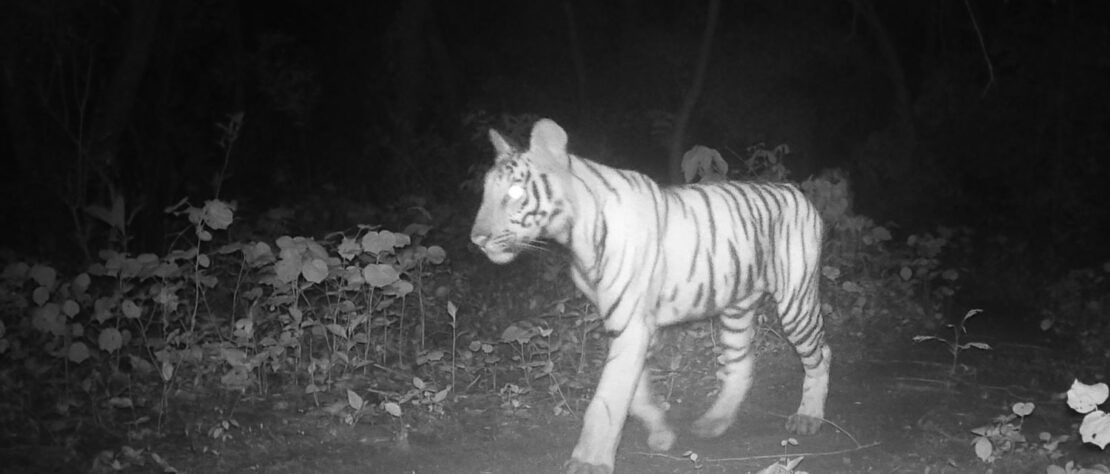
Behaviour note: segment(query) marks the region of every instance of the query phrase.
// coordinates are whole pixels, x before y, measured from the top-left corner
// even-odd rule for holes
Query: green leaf
[[[112,209],[110,210],[101,205],[89,205],[84,210],[86,213],[108,225],[118,231],[122,231],[125,226],[125,212],[124,199],[120,196],[116,196],[113,200]]]
[[[351,260],[361,252],[361,246],[353,239],[348,237],[344,237],[337,250],[338,254],[345,260]]]
[[[81,273],[75,277],[73,281],[72,288],[75,294],[79,296],[84,295],[88,288],[91,283],[91,279],[88,273]]]
[[[294,239],[288,236],[284,235],[276,239],[276,244],[280,250],[294,249],[296,245]]]
[[[382,290],[384,294],[402,297],[409,295],[414,291],[414,285],[408,281],[399,279]]]
[[[224,347],[220,349],[220,355],[228,364],[234,367],[245,367],[249,362],[249,357],[244,351],[237,349]]]
[[[102,323],[111,319],[115,316],[112,311],[113,301],[110,297],[100,297],[94,303],[94,317],[98,322]]]
[[[525,328],[518,324],[513,324],[504,330],[501,336],[501,342],[515,342],[521,344],[528,342],[537,333],[529,328]]]
[[[892,237],[890,231],[884,227],[880,226],[876,226],[876,227],[872,229],[871,234],[874,239],[881,242],[891,240]]]
[[[430,231],[432,227],[426,224],[412,223],[405,227],[404,233],[410,236],[424,236]]]
[[[121,348],[123,339],[119,330],[115,328],[106,328],[98,334],[98,347],[102,350],[108,352],[115,352]]]
[[[0,277],[5,280],[14,280],[18,282],[22,282],[22,280],[26,278],[31,268],[25,262],[15,262],[17,263],[12,263],[5,266]]]
[[[89,358],[90,356],[88,347],[82,342],[75,342],[69,346],[67,353],[67,359],[76,363],[80,363]]]
[[[244,246],[242,250],[245,261],[253,268],[257,268],[277,260],[271,248],[267,243],[261,242],[257,242],[256,244]]]
[[[175,370],[174,365],[167,361],[163,361],[160,373],[163,381],[169,382],[172,378]]]
[[[388,231],[375,232],[371,231],[362,237],[361,244],[364,251],[374,255],[379,255],[388,252],[392,252],[396,240],[392,232]]]
[[[1091,385],[1084,384],[1075,379],[1071,387],[1067,392],[1067,402],[1070,407],[1081,414],[1086,414],[1093,411],[1110,397],[1110,389],[1106,383],[1099,383]]]
[[[329,259],[329,253],[324,247],[313,239],[309,238],[298,237],[303,243],[304,247],[309,255],[316,258],[324,260]]]
[[[217,277],[213,275],[204,274],[198,272],[196,279],[198,283],[208,288],[213,288],[217,285],[219,281]]]
[[[848,280],[850,281],[845,281],[841,284],[841,288],[845,291],[853,293],[864,293],[864,288],[855,282]]]
[[[411,242],[411,238],[405,234],[401,234],[385,230],[378,232],[370,232],[363,236],[361,243],[364,251],[376,255],[387,253],[392,253],[393,249],[406,246]]]
[[[365,403],[362,397],[353,391],[348,388],[347,393],[348,403],[350,407],[356,410],[361,410]]]
[[[405,247],[411,244],[411,238],[408,234],[402,233],[393,233],[394,238],[393,247],[398,248]]]
[[[41,306],[45,304],[49,301],[50,297],[50,290],[44,286],[40,286],[35,288],[32,293],[32,300],[36,305]]]
[[[386,412],[393,416],[398,418],[402,416],[402,411],[401,406],[394,402],[386,402],[382,405]]]
[[[338,351],[333,351],[333,358],[343,362],[345,364],[350,365],[350,356],[346,352]]]
[[[963,317],[961,321],[961,323],[965,322],[971,318],[979,314],[984,310],[980,309],[972,309],[967,312]]]
[[[1034,411],[1035,405],[1029,402],[1018,402],[1013,405],[1012,408],[1013,413],[1017,415],[1022,417],[1030,415]]]
[[[440,264],[444,262],[447,256],[446,252],[443,248],[439,246],[434,245],[428,248],[428,261],[434,264]]]
[[[134,407],[134,403],[130,398],[126,397],[113,397],[108,400],[108,405],[114,408],[129,409]]]
[[[327,263],[319,258],[315,258],[305,262],[302,268],[301,273],[305,278],[308,281],[312,283],[320,283],[327,277],[328,273]]]
[[[232,223],[234,216],[234,211],[233,207],[224,201],[215,200],[206,201],[203,213],[205,225],[214,230],[221,230],[225,229]]]
[[[276,263],[275,262],[274,269],[278,280],[284,283],[291,283],[297,281],[301,273],[302,266],[300,256],[298,255],[288,258],[283,258]]]
[[[325,328],[334,335],[342,338],[346,338],[347,336],[346,330],[341,326],[335,323],[325,324]]]
[[[48,303],[33,310],[32,317],[32,326],[41,331],[50,333],[56,336],[66,336],[66,327],[64,317],[61,313],[59,305],[52,303]]]
[[[400,279],[400,274],[391,265],[383,264],[368,264],[363,270],[363,277],[367,283],[377,288],[381,288],[391,284]]]
[[[974,440],[973,445],[976,456],[984,462],[991,462],[993,450],[993,446],[988,438],[984,437],[979,437]]]
[[[121,309],[125,317],[129,319],[138,319],[141,315],[141,309],[134,301],[130,299],[125,299],[121,304]]]

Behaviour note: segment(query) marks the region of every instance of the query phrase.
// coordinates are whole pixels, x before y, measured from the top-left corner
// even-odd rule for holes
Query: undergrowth
[[[124,431],[133,443],[167,434],[167,421],[186,392],[264,396],[291,387],[347,424],[383,423],[403,438],[411,425],[441,419],[462,394],[494,394],[504,414],[527,412],[540,399],[554,416],[578,415],[604,361],[604,339],[597,314],[583,297],[553,294],[553,282],[566,283],[564,259],[557,253],[541,254],[509,288],[517,315],[491,321],[480,290],[431,238],[438,223],[425,218],[393,230],[367,224],[320,238],[283,234],[271,240],[227,232],[237,220],[235,203],[214,198],[197,205],[185,199],[165,211],[184,225],[167,252],[133,254],[127,250],[129,215],[122,200],[89,211],[108,225],[109,243],[88,266],[72,267],[5,251],[0,286],[0,434],[7,440],[34,438],[40,443],[64,445],[71,453],[88,422]],[[955,306],[967,269],[959,258],[975,235],[970,229],[939,226],[927,232],[905,233],[894,223],[879,223],[853,212],[848,175],[835,171],[811,178],[801,184],[828,223],[822,272],[823,311],[831,336],[850,343],[837,348],[837,357],[849,361],[866,356],[865,346],[891,347],[955,321],[958,337],[969,314]],[[1042,329],[1077,337],[1091,357],[1106,356],[1103,310],[1109,266],[1073,272],[1049,287],[1049,300],[1060,303],[1044,309]],[[1031,442],[1015,437],[1033,406],[1015,405],[1013,411],[975,435],[975,453],[988,462],[1024,446],[1051,453],[1061,434]],[[660,349],[660,382],[670,384],[687,365],[684,353],[717,350],[709,326],[691,325]],[[765,179],[785,179],[789,146],[749,148],[737,168]],[[707,170],[730,176],[720,154],[701,147],[690,170]],[[206,435],[216,442],[226,441],[238,428],[233,416],[215,422]],[[954,374],[960,350],[975,344],[925,335],[949,344]],[[114,463],[135,462],[135,450],[125,447],[108,455]],[[782,340],[771,325],[762,328],[764,346]],[[526,287],[536,291],[527,298],[518,296]]]

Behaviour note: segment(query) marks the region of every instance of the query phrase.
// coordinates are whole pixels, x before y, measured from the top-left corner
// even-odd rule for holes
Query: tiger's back
[[[820,246],[823,229],[820,217],[808,199],[794,185],[770,183],[719,182],[664,188],[664,205],[660,206],[664,227],[659,240],[667,268],[655,276],[663,279],[660,305],[659,324],[664,325],[707,316],[717,316],[721,310],[752,294],[770,293],[776,300],[795,298],[797,292],[814,285],[820,261]]]
[[[573,256],[572,275],[577,287],[594,301],[612,338],[609,356],[594,396],[585,413],[582,432],[568,465],[567,473],[611,473],[621,429],[628,413],[640,419],[648,430],[648,446],[661,452],[670,449],[677,437],[651,395],[651,383],[643,368],[649,344],[659,326],[715,315],[720,319],[721,367],[718,374],[722,387],[711,408],[694,423],[692,432],[703,437],[719,436],[730,426],[752,382],[753,364],[752,344],[757,303],[768,293],[774,300],[787,338],[794,344],[806,371],[799,410],[786,422],[789,431],[815,434],[823,419],[831,354],[824,340],[823,323],[818,308],[818,281],[822,228],[818,212],[797,188],[787,184],[715,183],[662,188],[644,174],[611,168],[566,153],[567,134],[556,123],[543,119],[534,126],[528,151],[515,150],[493,130],[490,137],[499,155],[486,178],[483,201],[470,237],[495,263],[506,263],[539,239],[550,239],[568,248]]]

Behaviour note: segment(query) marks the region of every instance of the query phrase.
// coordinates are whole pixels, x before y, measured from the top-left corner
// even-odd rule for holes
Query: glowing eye
[[[513,185],[508,189],[507,194],[509,198],[514,200],[519,199],[524,196],[525,192],[523,186],[517,184]]]

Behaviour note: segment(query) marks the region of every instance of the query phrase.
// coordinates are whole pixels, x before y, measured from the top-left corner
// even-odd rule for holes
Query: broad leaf
[[[102,350],[108,352],[114,352],[118,350],[122,347],[123,339],[122,335],[118,329],[109,327],[101,331],[98,336],[98,347]]]

